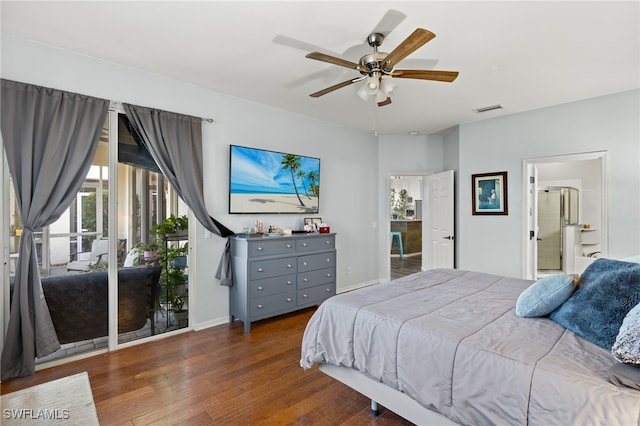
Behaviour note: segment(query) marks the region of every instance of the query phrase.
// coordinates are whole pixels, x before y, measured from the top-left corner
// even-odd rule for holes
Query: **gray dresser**
[[[230,320],[239,319],[244,322],[244,332],[249,333],[251,322],[275,316],[319,304],[336,293],[336,261],[335,234],[295,234],[291,236],[231,238],[231,250],[233,269],[233,284],[230,288]]]

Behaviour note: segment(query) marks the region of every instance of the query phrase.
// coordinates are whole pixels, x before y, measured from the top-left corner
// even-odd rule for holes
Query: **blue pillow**
[[[627,313],[640,302],[640,264],[601,258],[589,265],[580,278],[577,289],[571,297],[556,310],[550,314],[550,319],[597,345],[610,350],[616,339],[618,332]]]
[[[630,310],[624,319],[622,325],[619,330],[616,340],[611,349],[612,354],[622,363],[634,364],[640,368],[640,303]]]
[[[572,275],[560,274],[546,276],[534,283],[521,293],[517,300],[515,314],[520,317],[538,317],[547,315],[556,309],[572,295],[576,288],[577,277]]]

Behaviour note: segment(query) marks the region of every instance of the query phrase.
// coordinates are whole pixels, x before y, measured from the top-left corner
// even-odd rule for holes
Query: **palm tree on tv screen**
[[[298,178],[301,180],[305,194],[308,199],[312,199],[311,198],[308,192],[307,187],[304,180],[307,175],[306,174],[304,171],[305,170],[298,170],[297,173]]]
[[[300,164],[301,157],[296,155],[290,154],[284,154],[282,158],[281,164],[283,170],[290,170],[291,174],[292,181],[296,195],[302,207],[306,207],[302,200],[301,200],[295,180],[295,171],[301,167],[301,162]]]
[[[319,187],[317,184],[318,176],[316,172],[314,171],[309,171],[307,175],[307,177],[310,181],[310,190],[312,194],[313,195],[317,197],[319,196]]]

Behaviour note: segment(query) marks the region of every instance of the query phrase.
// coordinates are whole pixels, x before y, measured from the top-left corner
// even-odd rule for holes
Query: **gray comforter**
[[[474,272],[445,269],[435,269],[335,296],[322,304],[310,320],[303,337],[301,364],[305,370],[317,362],[352,368],[407,394],[424,406],[442,414],[458,423],[472,425],[640,425],[640,391],[617,387],[607,380],[607,371],[616,362],[609,352],[587,341],[546,318],[520,318],[515,315],[515,300],[532,281]]]

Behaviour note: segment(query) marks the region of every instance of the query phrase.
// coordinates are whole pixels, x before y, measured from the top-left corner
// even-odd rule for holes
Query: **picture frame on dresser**
[[[322,222],[322,219],[318,217],[314,217],[316,218],[304,218],[304,229],[308,232],[318,231],[319,226]]]

